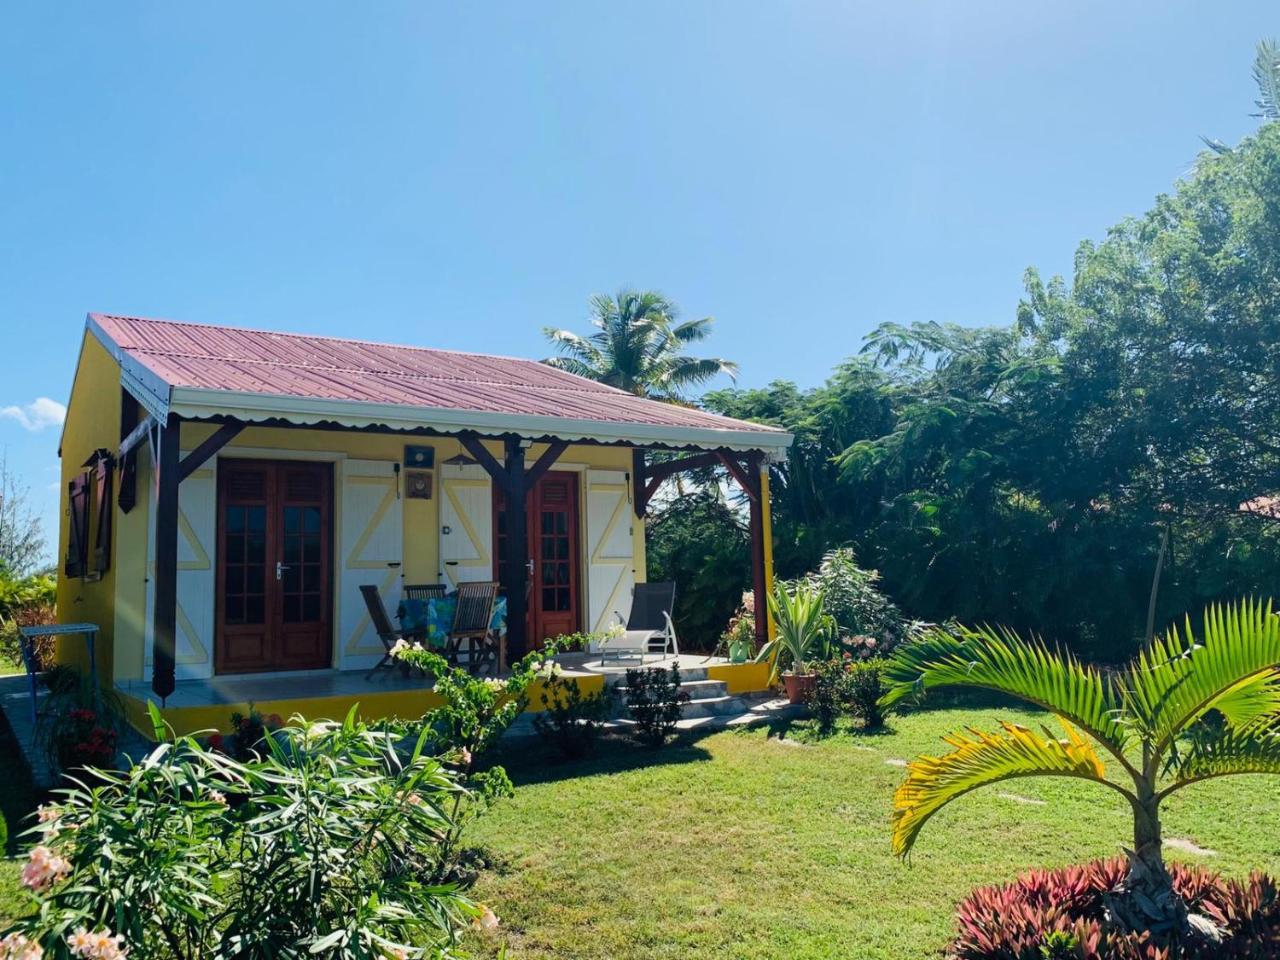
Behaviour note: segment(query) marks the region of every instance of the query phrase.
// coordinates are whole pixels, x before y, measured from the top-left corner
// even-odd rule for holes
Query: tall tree
[[[545,362],[560,369],[614,386],[637,395],[678,401],[690,390],[721,374],[736,378],[737,364],[726,359],[689,357],[682,353],[688,345],[707,339],[711,331],[712,317],[678,323],[678,308],[670,299],[657,292],[622,289],[613,297],[601,294],[591,297],[591,324],[597,331],[585,336],[561,329],[545,328],[544,333],[562,354]]]
[[[40,521],[29,506],[27,491],[8,469],[6,460],[0,460],[0,572],[16,576],[23,576],[32,572],[39,563],[44,553],[46,544]]]

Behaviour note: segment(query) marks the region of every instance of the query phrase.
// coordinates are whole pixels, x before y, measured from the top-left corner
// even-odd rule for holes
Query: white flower
[[[208,799],[213,802],[221,805],[226,806],[228,802],[225,794],[215,789],[211,789],[208,793]]]
[[[17,932],[12,932],[0,940],[0,960],[42,960],[43,950],[41,946],[24,935]]]
[[[542,663],[536,672],[536,676],[544,680],[558,678],[563,672],[559,664],[551,660],[547,660]]]
[[[505,690],[506,684],[504,681],[495,677],[485,677],[483,680],[484,685],[494,690]]]
[[[44,824],[56,821],[62,814],[61,809],[56,806],[41,804],[38,808],[37,815],[39,823]]]
[[[389,654],[394,657],[398,657],[411,648],[408,642],[403,638],[398,638],[389,650]]]

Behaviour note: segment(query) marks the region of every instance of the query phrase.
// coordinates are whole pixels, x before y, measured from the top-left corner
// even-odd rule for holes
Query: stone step
[[[728,693],[727,685],[724,681],[705,679],[682,681],[679,688],[681,692],[685,694],[692,700],[704,699],[723,696]],[[629,689],[623,685],[613,687],[612,690],[620,701],[624,703]]]
[[[681,714],[683,719],[692,719],[696,718],[737,714],[749,711],[750,706],[742,697],[725,695],[689,701],[683,704]]]
[[[681,667],[680,672],[681,683],[708,680],[708,667]],[[605,684],[611,688],[626,687],[626,673],[609,674]],[[640,665],[637,661],[634,668],[641,669]],[[644,669],[656,669],[652,666],[645,666]]]

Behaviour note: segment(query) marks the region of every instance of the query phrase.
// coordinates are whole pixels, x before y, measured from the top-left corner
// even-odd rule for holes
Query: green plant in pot
[[[791,703],[806,703],[814,690],[815,676],[810,667],[812,662],[828,658],[836,627],[835,621],[824,609],[824,595],[818,587],[803,581],[795,584],[790,590],[778,583],[769,599],[769,611],[777,633],[759,652],[755,661],[770,663],[770,685],[776,683],[780,675]]]

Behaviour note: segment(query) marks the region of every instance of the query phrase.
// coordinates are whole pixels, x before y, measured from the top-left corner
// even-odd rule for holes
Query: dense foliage
[[[681,681],[678,665],[673,664],[670,668],[628,669],[626,673],[625,697],[629,714],[632,721],[631,735],[641,745],[654,748],[661,747],[675,730],[682,713],[683,704],[689,697],[680,689]]]
[[[18,631],[19,627],[51,623],[55,621],[56,579],[49,574],[35,574],[27,576],[13,576],[0,564],[0,657],[15,665],[22,664]],[[54,645],[52,638],[38,640],[33,646],[38,668],[44,668],[51,664]]]
[[[580,759],[592,751],[608,717],[609,703],[601,692],[584,693],[577,677],[553,676],[545,681],[540,696],[542,710],[533,716],[534,728],[542,738],[554,748],[560,758],[566,760]]]
[[[947,953],[950,960],[1173,960],[1264,960],[1280,953],[1280,892],[1272,879],[1256,872],[1243,881],[1225,879],[1202,868],[1178,864],[1171,866],[1174,888],[1194,912],[1210,919],[1220,932],[1221,940],[1196,940],[1158,947],[1148,933],[1124,933],[1108,925],[1105,918],[1109,892],[1123,881],[1128,865],[1120,858],[1053,870],[1029,871],[1010,884],[976,889],[957,909],[958,934]]]
[[[35,899],[35,912],[11,933],[39,943],[46,958],[85,956],[86,945],[97,943],[101,956],[168,958],[343,957],[439,956],[450,948],[461,928],[484,913],[451,887],[431,882],[453,799],[462,789],[453,773],[423,752],[425,736],[406,748],[398,736],[357,724],[353,712],[343,724],[295,722],[264,740],[265,752],[242,764],[189,738],[162,744],[125,774],[100,774],[100,786],[63,791],[56,807],[41,808],[38,843],[22,874]]]
[[[854,543],[860,561],[881,571],[886,592],[913,618],[1000,622],[1060,638],[1086,656],[1121,661],[1146,637],[1147,604],[1163,538],[1168,536],[1155,618],[1158,627],[1177,612],[1229,595],[1270,591],[1280,577],[1280,472],[1280,284],[1280,145],[1280,124],[1270,124],[1231,151],[1203,155],[1189,176],[1142,217],[1123,222],[1077,251],[1073,283],[1026,274],[1026,296],[1011,326],[972,330],[938,323],[881,326],[821,388],[803,392],[789,383],[709,394],[705,403],[721,413],[783,425],[797,435],[788,461],[772,470],[775,557],[780,577],[796,577],[814,569],[831,546]]]

